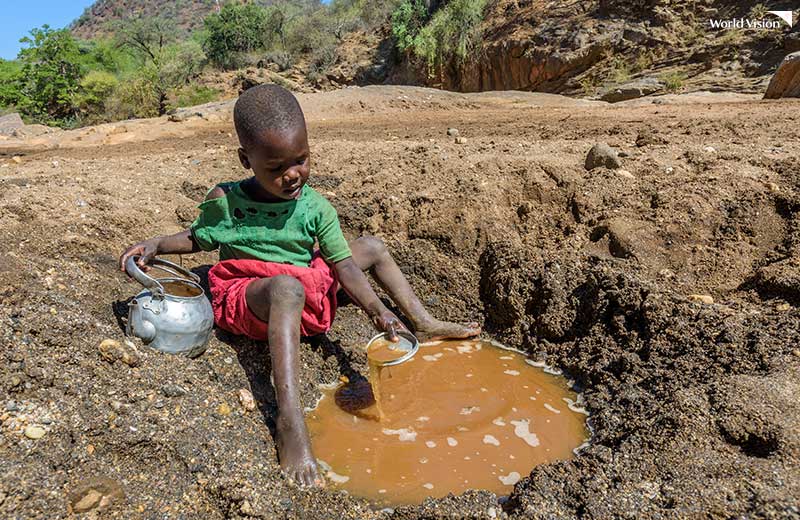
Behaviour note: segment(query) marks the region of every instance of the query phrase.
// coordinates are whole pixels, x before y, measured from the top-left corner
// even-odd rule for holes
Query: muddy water
[[[176,281],[169,282],[160,282],[163,287],[166,294],[181,297],[194,297],[202,294],[202,290],[192,285]]]
[[[332,484],[355,495],[391,505],[417,503],[429,496],[438,497],[471,489],[486,489],[499,494],[509,494],[515,482],[528,474],[534,465],[574,457],[573,450],[588,438],[585,412],[575,405],[578,396],[568,388],[566,381],[526,362],[523,355],[478,341],[455,341],[422,346],[416,356],[406,363],[381,369],[378,384],[383,414],[377,410],[369,382],[362,380],[325,391],[322,400],[307,418],[315,453]]]

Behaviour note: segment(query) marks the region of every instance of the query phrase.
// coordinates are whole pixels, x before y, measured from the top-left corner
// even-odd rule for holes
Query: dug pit
[[[500,495],[508,495],[516,482],[536,465],[572,458],[577,448],[588,441],[587,412],[578,405],[579,397],[558,373],[528,359],[523,355],[485,341],[449,341],[424,344],[416,356],[402,364],[370,371],[371,381],[357,380],[326,389],[317,407],[308,413],[308,423],[315,451],[330,482],[354,495],[387,505],[419,503],[427,497],[441,497],[450,493],[459,494],[468,489],[485,489]]]

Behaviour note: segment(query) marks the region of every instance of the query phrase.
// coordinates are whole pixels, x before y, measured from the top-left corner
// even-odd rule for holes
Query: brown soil
[[[714,102],[715,96],[610,106],[516,93],[464,96],[423,89],[349,89],[301,98],[309,118],[314,162],[311,183],[334,203],[349,237],[370,233],[381,236],[424,301],[440,319],[479,319],[489,335],[563,369],[582,386],[595,431],[592,445],[575,459],[537,467],[517,484],[508,501],[479,490],[394,510],[392,518],[486,518],[505,514],[520,518],[797,517],[800,492],[800,438],[798,308],[800,301],[800,152],[797,101]],[[219,332],[204,355],[194,360],[163,355],[123,339],[124,302],[141,289],[117,270],[117,256],[131,241],[184,228],[208,186],[242,176],[229,121],[213,118],[184,123],[144,122],[94,143],[92,136],[27,156],[0,159],[0,394],[4,395],[0,460],[0,517],[59,518],[77,504],[102,503],[104,518],[369,518],[389,515],[334,490],[298,490],[281,477],[273,443],[274,400],[269,381],[269,361],[264,346]],[[374,334],[368,319],[354,307],[343,307],[329,336],[308,342],[302,349],[301,395],[309,406],[321,395],[317,385],[366,371],[366,356],[357,346]],[[623,152],[623,170],[583,170],[585,154],[599,140]],[[213,253],[182,258],[200,271],[216,260]],[[259,405],[251,412],[237,398],[240,388],[250,388]],[[26,424],[43,427],[46,435],[35,440],[20,434]],[[458,127],[463,145],[446,135],[447,127]],[[39,150],[6,141],[6,150]],[[106,337],[120,342],[97,349]]]

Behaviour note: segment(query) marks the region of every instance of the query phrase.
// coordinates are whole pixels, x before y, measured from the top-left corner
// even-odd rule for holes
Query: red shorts
[[[268,324],[260,319],[251,311],[246,302],[246,288],[253,281],[279,275],[289,275],[299,280],[305,291],[306,300],[301,317],[301,335],[308,336],[328,332],[335,315],[338,285],[335,272],[316,251],[309,267],[305,267],[247,259],[235,259],[222,261],[211,268],[208,275],[214,316],[217,326],[232,333],[260,340],[267,340]]]

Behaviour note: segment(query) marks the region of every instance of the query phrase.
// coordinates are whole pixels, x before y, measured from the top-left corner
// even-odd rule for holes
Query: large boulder
[[[0,135],[7,136],[11,136],[15,130],[24,126],[25,124],[18,113],[11,113],[11,114],[0,116]]]
[[[772,99],[792,97],[800,97],[800,52],[795,52],[786,56],[771,80],[764,96],[765,99]]]
[[[643,78],[625,83],[612,88],[601,95],[600,100],[614,103],[644,97],[659,91],[663,89],[664,83],[656,78]]]

